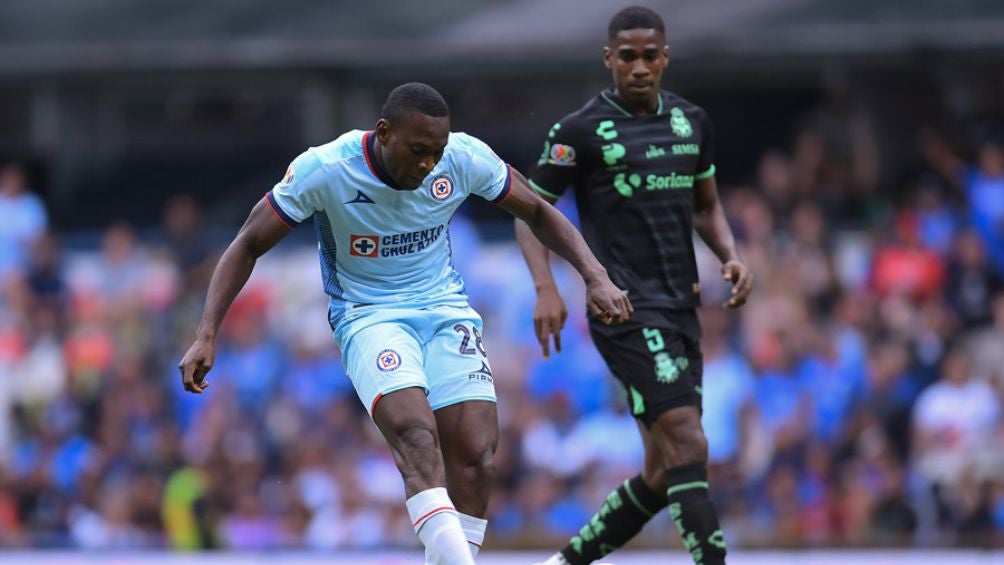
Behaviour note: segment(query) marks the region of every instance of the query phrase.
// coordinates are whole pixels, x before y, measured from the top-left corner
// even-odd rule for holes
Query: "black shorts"
[[[590,333],[595,344],[614,376],[622,382],[626,390],[628,405],[633,415],[649,427],[659,415],[671,409],[686,406],[697,406],[700,410],[702,403],[703,358],[700,348],[700,327],[695,310],[674,311],[670,310],[637,310],[629,321],[622,325],[608,326],[590,318]]]

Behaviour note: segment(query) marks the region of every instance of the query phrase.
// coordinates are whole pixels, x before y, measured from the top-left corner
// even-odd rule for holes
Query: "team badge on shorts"
[[[434,199],[441,202],[447,200],[452,194],[454,190],[454,184],[452,180],[448,175],[442,174],[434,178],[430,186],[430,193]]]
[[[401,364],[401,359],[399,354],[395,351],[391,349],[385,349],[379,353],[376,360],[378,369],[383,372],[390,372],[396,370]]]

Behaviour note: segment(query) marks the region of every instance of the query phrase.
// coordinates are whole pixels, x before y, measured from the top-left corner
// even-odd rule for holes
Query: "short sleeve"
[[[507,197],[511,190],[511,172],[509,166],[485,143],[471,135],[459,134],[452,134],[461,136],[470,153],[471,159],[464,175],[467,179],[470,192],[494,203],[499,203]]]
[[[714,153],[714,129],[710,119],[706,112],[703,109],[699,111],[699,122],[701,129],[701,135],[700,152],[698,158],[698,164],[695,176],[696,180],[703,180],[715,176]]]
[[[321,209],[321,198],[320,193],[324,183],[323,166],[319,158],[312,152],[308,150],[300,155],[290,163],[283,178],[273,188],[267,195],[268,202],[273,210],[286,225],[292,228],[308,218]]]
[[[583,147],[583,141],[570,117],[566,117],[551,128],[544,143],[543,149],[536,166],[528,176],[532,187],[544,196],[554,200],[558,199],[568,186],[573,182],[578,171],[580,157]]]

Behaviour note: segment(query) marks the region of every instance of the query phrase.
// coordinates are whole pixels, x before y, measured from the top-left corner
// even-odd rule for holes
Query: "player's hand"
[[[544,358],[548,360],[550,353],[550,339],[553,335],[555,353],[561,353],[561,331],[566,321],[568,314],[564,301],[556,289],[546,289],[539,292],[534,311],[533,318],[535,333],[540,344]]]
[[[179,365],[184,389],[189,392],[200,394],[209,386],[209,382],[204,379],[212,367],[215,355],[213,340],[200,338],[188,349]]]
[[[619,324],[625,322],[634,311],[626,292],[612,283],[606,275],[586,283],[587,305],[591,313],[599,320],[605,324]]]
[[[721,271],[724,281],[731,282],[732,286],[730,297],[723,305],[724,308],[737,308],[745,304],[753,288],[753,275],[749,269],[741,262],[737,260],[730,260],[722,265]]]

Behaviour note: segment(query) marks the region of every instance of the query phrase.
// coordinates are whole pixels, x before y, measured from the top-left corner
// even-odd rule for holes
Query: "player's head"
[[[649,8],[633,6],[622,9],[611,18],[608,28],[608,43],[604,50],[604,61],[607,68],[611,70],[615,86],[621,98],[628,102],[643,103],[650,100],[658,95],[662,73],[669,61],[669,52],[666,44],[665,27],[662,18]]]
[[[376,135],[382,147],[381,151],[383,164],[391,178],[401,187],[407,189],[417,189],[442,157],[449,137],[449,109],[443,97],[431,86],[421,83],[406,83],[392,90],[383,106],[376,127]]]

